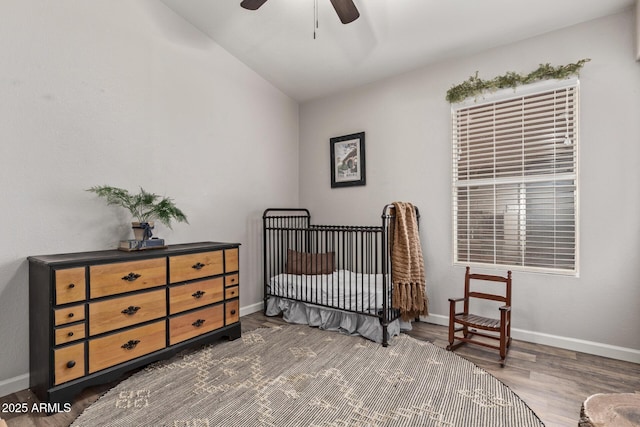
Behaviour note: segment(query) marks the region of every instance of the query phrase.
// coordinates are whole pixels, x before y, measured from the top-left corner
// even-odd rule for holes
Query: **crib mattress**
[[[338,270],[330,274],[308,275],[280,274],[271,278],[269,285],[269,294],[272,295],[314,304],[345,310],[367,313],[375,313],[383,307],[383,274],[369,274],[357,273],[346,270]],[[387,296],[387,304],[390,304],[390,296]]]

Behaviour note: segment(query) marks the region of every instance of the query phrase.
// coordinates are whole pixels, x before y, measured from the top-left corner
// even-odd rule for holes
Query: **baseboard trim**
[[[30,388],[29,387],[29,375],[30,374],[26,373],[15,377],[0,381],[0,398],[16,392]]]
[[[263,308],[263,302],[259,302],[248,306],[240,307],[240,316],[243,316],[251,314],[262,310]]]
[[[520,329],[512,328],[512,336],[514,339],[539,344],[605,357],[636,363],[640,363],[640,350],[616,346],[584,340],[536,332]],[[422,318],[423,321],[439,325],[448,326],[449,322],[448,316],[436,315],[430,315]]]

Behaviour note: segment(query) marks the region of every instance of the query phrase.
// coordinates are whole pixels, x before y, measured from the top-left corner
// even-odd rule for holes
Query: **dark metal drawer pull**
[[[140,341],[138,340],[129,340],[129,341],[121,346],[121,348],[123,348],[127,350],[131,350],[135,348]]]
[[[136,273],[130,273],[128,274],[122,278],[122,280],[126,280],[128,282],[132,282],[137,279],[141,277],[140,274]]]
[[[66,364],[67,368],[73,368],[76,364],[76,362],[72,360],[70,361]]]
[[[72,289],[75,288],[75,284],[74,283],[70,283],[68,286],[68,288]]]
[[[142,275],[135,273],[132,272],[127,275],[121,278],[123,280],[131,282],[141,277],[141,276]]]
[[[74,317],[74,313],[69,313],[68,316],[69,318],[73,318]]]
[[[70,337],[74,336],[74,333],[72,332],[68,332],[68,336]]]
[[[204,266],[205,268],[205,264],[203,264],[199,262],[195,264],[191,267],[194,269],[199,270],[203,268]]]
[[[192,323],[192,326],[197,327],[201,327],[205,322],[205,320],[201,319],[199,319]]]
[[[193,297],[198,299],[202,297],[202,296],[207,292],[198,290],[198,291],[192,294]]]
[[[236,310],[234,309],[235,310],[231,310],[231,315],[235,315],[236,314]]]
[[[121,313],[128,315],[132,315],[136,313],[141,307],[135,306],[129,306],[129,307],[121,311]]]

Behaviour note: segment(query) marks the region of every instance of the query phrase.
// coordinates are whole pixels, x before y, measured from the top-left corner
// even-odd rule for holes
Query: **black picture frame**
[[[360,186],[366,184],[365,140],[365,132],[360,132],[342,136],[330,138],[331,176],[331,188],[341,187]]]

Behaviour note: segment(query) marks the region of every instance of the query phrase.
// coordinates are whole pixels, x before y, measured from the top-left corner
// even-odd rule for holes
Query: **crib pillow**
[[[299,252],[288,249],[287,253],[286,272],[288,274],[294,274],[298,275],[303,274],[309,275],[330,274],[335,270],[335,266],[334,262],[335,252],[319,253],[307,253]]]

